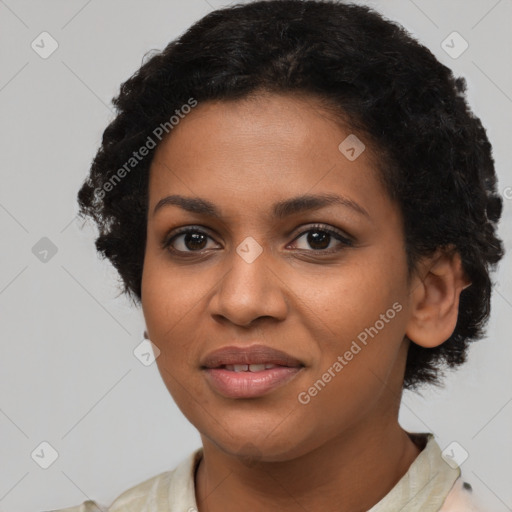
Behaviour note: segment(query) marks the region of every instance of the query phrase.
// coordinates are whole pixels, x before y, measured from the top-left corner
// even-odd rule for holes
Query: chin
[[[314,448],[313,444],[305,439],[295,437],[298,432],[304,433],[297,424],[291,430],[269,429],[261,430],[261,423],[253,428],[241,420],[239,427],[233,424],[230,431],[214,432],[210,430],[204,434],[200,433],[203,443],[213,444],[217,449],[230,456],[240,458],[240,460],[248,465],[255,464],[259,462],[284,462],[301,456]],[[278,425],[282,418],[273,424]]]

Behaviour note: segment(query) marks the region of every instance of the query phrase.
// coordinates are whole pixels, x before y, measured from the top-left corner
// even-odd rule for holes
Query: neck
[[[203,457],[196,472],[196,500],[200,511],[217,512],[236,509],[258,511],[277,509],[284,512],[300,510],[321,510],[343,512],[366,511],[376,504],[396,485],[420,452],[418,448],[396,421],[383,425],[368,421],[366,425],[357,424],[357,429],[346,432],[299,457],[290,460],[275,462],[258,461],[248,464],[221,450],[203,436]]]

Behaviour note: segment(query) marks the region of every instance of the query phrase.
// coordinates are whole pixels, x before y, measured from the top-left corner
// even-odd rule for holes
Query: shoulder
[[[181,506],[183,499],[195,502],[194,495],[194,481],[193,474],[195,467],[202,455],[202,447],[192,453],[174,469],[154,476],[126,490],[113,501],[109,507],[92,500],[88,500],[77,506],[53,510],[46,512],[138,512],[142,510],[149,512],[166,512],[175,510],[174,505]]]
[[[472,486],[459,477],[455,482],[444,502],[442,507],[438,512],[485,512],[477,502],[473,495]]]
[[[108,508],[100,505],[92,500],[88,500],[80,504],[75,506],[47,511],[45,512],[107,512]]]
[[[158,499],[158,504],[165,506],[161,496],[166,494],[161,492],[168,482],[175,470],[156,475],[138,484],[133,486],[118,496],[110,506],[102,505],[96,501],[88,500],[79,505],[65,508],[48,511],[46,512],[116,512],[120,511],[131,512],[142,510],[143,504],[150,499],[154,501]],[[161,510],[158,508],[150,510]],[[162,509],[167,511],[167,508]]]

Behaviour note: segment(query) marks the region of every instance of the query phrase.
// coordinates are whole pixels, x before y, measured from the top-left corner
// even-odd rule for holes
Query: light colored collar
[[[460,467],[453,468],[443,459],[440,448],[434,438],[433,434],[427,433],[420,434],[409,434],[411,438],[426,441],[425,446],[404,475],[384,498],[383,498],[367,512],[438,512],[460,474]],[[169,483],[168,493],[169,507],[170,512],[197,512],[197,505],[195,497],[195,470],[203,454],[203,449],[199,448],[195,451],[175,469]]]
[[[409,434],[409,437],[426,438],[426,444],[424,448],[413,462],[406,473],[383,499],[382,499],[367,512],[436,512],[440,510],[443,503],[461,472],[459,467],[452,467],[443,459],[441,450],[434,438],[433,434]]]

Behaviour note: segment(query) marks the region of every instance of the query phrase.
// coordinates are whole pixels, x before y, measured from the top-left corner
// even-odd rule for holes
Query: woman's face
[[[313,99],[270,94],[246,100],[200,104],[183,118],[156,150],[150,172],[147,241],[142,282],[142,305],[150,340],[162,351],[156,360],[162,377],[180,409],[205,439],[229,454],[247,455],[253,446],[263,460],[286,460],[305,454],[329,441],[364,432],[396,419],[407,350],[404,339],[410,308],[402,221],[398,207],[390,201],[378,179],[369,149],[352,137],[339,147],[352,132],[340,128]],[[264,351],[243,352],[257,345],[287,353],[288,361]],[[257,363],[242,374],[223,364]],[[216,358],[208,358],[213,351],[228,347],[239,348]],[[186,226],[192,233],[177,233]],[[277,365],[265,370],[265,363]],[[305,195],[309,200],[295,201]]]

